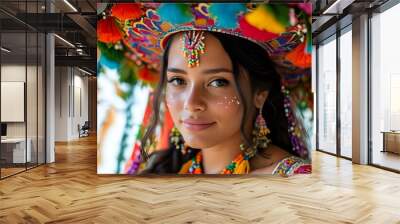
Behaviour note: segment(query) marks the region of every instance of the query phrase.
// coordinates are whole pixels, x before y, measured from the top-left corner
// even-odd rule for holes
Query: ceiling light
[[[6,48],[2,47],[0,48],[2,52],[3,51],[7,53],[10,53],[12,51]]]
[[[92,74],[89,72],[78,67],[78,71],[79,70],[84,73],[91,76]]]
[[[67,1],[69,0],[64,0],[64,1],[73,11],[78,12],[78,10],[69,2]]]
[[[56,34],[53,35],[68,45],[74,48],[75,48],[75,45],[74,45],[65,39],[60,36]]]

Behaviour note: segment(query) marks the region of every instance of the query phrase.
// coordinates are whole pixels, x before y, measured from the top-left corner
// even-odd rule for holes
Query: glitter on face
[[[221,101],[217,102],[217,105],[223,105],[225,109],[227,109],[232,106],[235,105],[240,105],[240,102],[236,96],[232,97],[230,97],[224,96],[224,99]]]

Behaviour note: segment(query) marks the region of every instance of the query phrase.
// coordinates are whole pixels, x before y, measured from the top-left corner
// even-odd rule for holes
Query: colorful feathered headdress
[[[155,71],[160,71],[161,58],[166,41],[172,34],[183,31],[196,30],[219,32],[244,38],[257,44],[266,50],[275,63],[282,78],[282,91],[285,96],[285,112],[289,122],[289,133],[294,150],[301,156],[305,158],[309,158],[309,134],[312,127],[312,119],[313,97],[311,93],[311,10],[311,3],[281,4],[233,3],[146,3],[136,4],[116,3],[110,9],[111,13],[98,23],[103,23],[111,17],[115,20],[109,26],[117,26],[121,29],[112,36],[105,35],[103,39],[110,40],[109,43],[123,45],[127,50],[125,55],[139,66]],[[102,42],[102,35],[98,32],[98,38]]]

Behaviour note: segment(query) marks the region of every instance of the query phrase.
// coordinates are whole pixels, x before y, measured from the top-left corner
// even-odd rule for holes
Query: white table
[[[4,139],[1,139],[2,148],[5,147],[13,147],[13,163],[20,163],[31,162],[31,146],[32,142],[30,138],[27,138],[26,142],[28,143],[27,146],[26,155],[25,152],[25,138],[8,138]]]

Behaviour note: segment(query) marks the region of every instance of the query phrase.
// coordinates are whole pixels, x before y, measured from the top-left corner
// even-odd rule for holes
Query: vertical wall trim
[[[340,61],[341,63],[340,54],[340,39],[341,33],[339,25],[339,23],[337,23],[336,36],[336,75],[337,73],[336,80],[336,152],[337,156],[341,156],[341,115],[340,113],[341,109],[340,105],[341,99],[341,90],[340,86],[341,82],[341,66]]]
[[[371,84],[372,78],[372,66],[371,62],[372,62],[371,58],[372,44],[372,32],[371,26],[372,12],[370,11],[368,12],[367,27],[367,42],[368,48],[367,57],[368,71],[367,80],[368,86],[367,90],[368,94],[367,96],[368,98],[367,102],[368,106],[368,116],[367,114],[368,120],[367,128],[368,130],[368,146],[367,161],[368,165],[373,163],[372,134],[372,82]]]
[[[40,33],[36,32],[36,75],[36,158],[36,166],[40,165],[39,164],[39,78],[39,69],[38,71],[39,65],[39,34]],[[38,11],[38,3],[37,6],[37,13]]]
[[[315,74],[316,80],[315,86],[316,88],[316,98],[315,96],[316,104],[315,118],[316,126],[316,146],[315,144],[316,149],[319,149],[319,110],[319,44],[317,44],[315,48],[316,50],[316,54],[315,52],[316,58],[316,76]]]
[[[80,100],[79,98],[80,104],[80,117],[82,117],[82,88],[78,89],[80,90]]]
[[[72,94],[72,110],[73,118],[75,118],[75,74],[74,67],[71,67],[72,71],[72,86],[71,90]]]
[[[1,120],[1,109],[2,111],[1,104],[1,85],[2,75],[1,71],[2,65],[2,54],[0,51],[0,124],[2,123]],[[2,45],[2,31],[1,33],[2,27],[2,23],[0,23],[0,48]],[[0,161],[0,179],[2,179],[2,178],[1,169],[2,171],[1,164],[1,159]],[[0,159],[1,157],[1,153],[2,149],[1,145],[3,144],[0,144]]]
[[[46,127],[46,163],[50,163],[55,162],[55,147],[54,143],[55,131],[55,69],[55,42],[53,33],[48,33],[46,37],[46,122],[47,120]],[[54,12],[54,6],[52,3],[52,1],[46,0],[46,12],[49,13]]]
[[[57,79],[58,77],[59,83],[59,102],[60,102],[59,104],[60,118],[62,117],[62,93],[61,95],[62,91],[62,82],[63,74],[62,72],[58,72]]]
[[[72,117],[71,116],[71,87],[72,83],[71,82],[71,72],[72,72],[70,68],[71,67],[66,67],[68,75],[68,118]]]
[[[352,156],[352,162],[359,164],[368,164],[368,15],[364,14],[359,17],[353,19],[353,35],[352,39],[353,49],[353,54],[352,58],[353,66],[352,93],[353,97],[352,108],[353,106],[352,119],[352,149],[353,147]]]
[[[48,142],[47,141],[47,124],[48,126],[47,117],[47,104],[48,106],[47,100],[47,96],[48,92],[47,87],[48,86],[47,81],[47,76],[48,74],[47,69],[48,71],[47,64],[47,47],[48,43],[47,36],[49,35],[46,31],[44,34],[44,66],[42,70],[44,71],[44,91],[45,89],[44,96],[44,114],[45,112],[44,121],[45,122],[44,129],[44,137],[43,135],[44,141],[45,153],[44,159],[44,163],[47,163]],[[46,14],[47,12],[47,3],[46,5]],[[43,73],[42,76],[43,78]]]
[[[28,128],[27,109],[27,104],[28,98],[27,100],[28,76],[28,31],[28,27],[26,23],[25,24],[25,77],[24,100],[24,112],[25,132],[25,169],[26,171],[28,167],[27,166],[28,157],[27,152],[28,145],[27,136]],[[27,1],[25,1],[25,12],[27,12]],[[27,13],[25,13],[25,21],[27,21]]]

